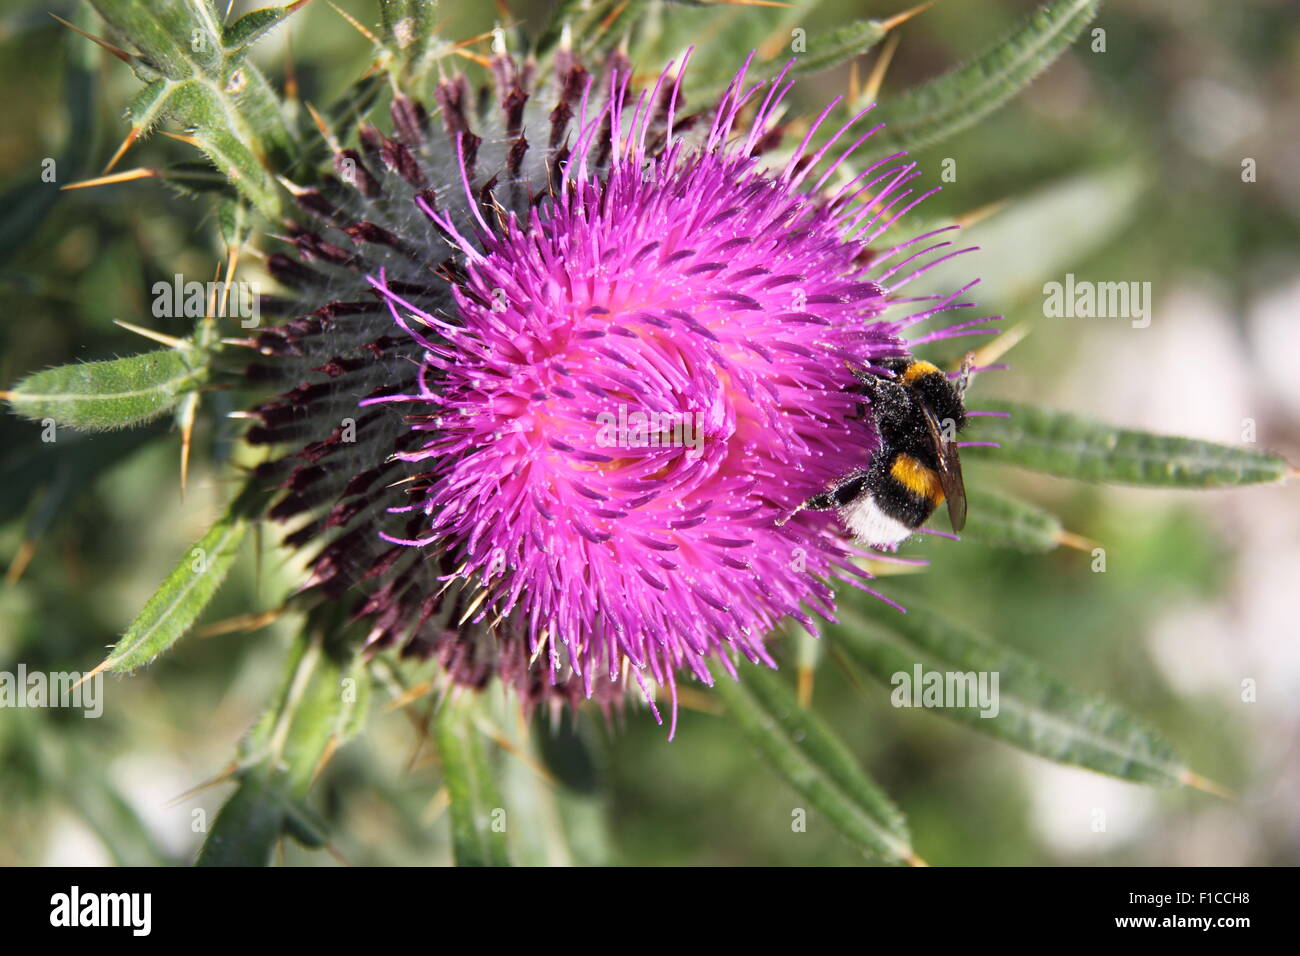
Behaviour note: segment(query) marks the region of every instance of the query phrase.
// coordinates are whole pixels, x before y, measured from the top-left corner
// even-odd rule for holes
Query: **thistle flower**
[[[615,54],[595,78],[574,62],[560,62],[556,105],[543,116],[526,90],[527,73],[502,52],[493,61],[502,136],[478,137],[470,128],[465,81],[444,81],[437,96],[455,158],[448,186],[431,188],[438,157],[423,108],[399,96],[392,111],[398,139],[362,129],[364,155],[336,148],[342,183],[294,192],[324,228],[291,235],[299,258],[272,257],[272,271],[310,294],[330,293],[328,304],[259,337],[257,348],[314,377],[259,408],[254,443],[300,439],[355,410],[355,442],[338,425],[263,472],[281,476],[288,492],[271,512],[276,519],[324,511],[289,537],[296,546],[328,534],[308,585],[336,597],[357,584],[367,589],[355,612],[373,622],[367,645],[436,654],[457,682],[480,686],[496,672],[518,689],[524,701],[620,697],[629,675],[652,702],[656,684],[674,693],[679,670],[711,684],[710,659],[731,670],[730,651],[773,665],[763,640],[786,617],[813,629],[812,613],[833,617],[835,578],[869,590],[854,548],[832,515],[804,512],[778,526],[800,501],[868,461],[877,444],[850,371],[905,352],[903,329],[953,306],[955,295],[909,313],[897,290],[934,261],[930,233],[879,253],[868,244],[921,199],[906,186],[919,173],[896,154],[833,180],[870,131],[830,156],[866,111],[853,117],[813,155],[808,146],[836,103],[827,106],[784,164],[769,169],[760,158],[782,139],[776,113],[792,84],[785,73],[747,88],[745,63],[710,116],[680,116],[682,72],[670,64],[651,89],[632,93],[630,64]],[[529,131],[549,127],[546,150],[531,150]],[[329,235],[342,232],[363,255]],[[360,296],[359,275],[375,294]]]

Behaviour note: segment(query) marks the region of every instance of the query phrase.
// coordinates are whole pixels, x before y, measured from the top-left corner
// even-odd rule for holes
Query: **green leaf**
[[[439,754],[449,795],[454,858],[458,866],[506,866],[510,864],[505,831],[493,829],[498,814],[504,813],[493,770],[474,719],[476,700],[466,695],[455,699],[447,699],[432,720],[432,736]]]
[[[914,151],[939,142],[972,125],[1016,95],[1065,50],[1099,12],[1100,0],[1055,0],[1037,9],[1011,34],[966,65],[886,101],[870,117],[873,123],[884,121],[887,127],[869,142],[870,151],[884,155],[900,149]]]
[[[1285,459],[1266,451],[1222,445],[1206,441],[1154,434],[1106,425],[1063,413],[1011,402],[986,400],[980,403],[984,409],[1011,413],[1009,418],[974,418],[968,434],[971,440],[1000,442],[1000,449],[971,448],[962,453],[1064,477],[1095,481],[1161,487],[1200,489],[1282,481],[1288,476],[1289,466]]]
[[[1059,519],[1031,504],[995,493],[968,488],[968,518],[961,538],[993,546],[1033,553],[1054,550],[1060,543],[1063,530]]]
[[[849,750],[815,714],[799,706],[785,682],[763,667],[746,667],[738,681],[720,673],[713,687],[746,737],[778,773],[863,852],[890,863],[916,862],[904,818],[886,795],[867,777]]]
[[[186,555],[149,600],[100,667],[111,671],[130,671],[147,664],[174,644],[192,626],[214,595],[227,574],[253,518],[255,494],[250,485],[229,507],[225,513]]]
[[[1170,745],[1123,710],[1103,700],[1075,691],[1018,652],[989,642],[910,600],[906,615],[879,603],[865,600],[853,609],[841,608],[842,623],[825,626],[827,634],[875,678],[892,688],[896,704],[913,700],[909,688],[914,684],[917,665],[926,673],[985,675],[989,691],[996,674],[995,714],[986,718],[978,705],[932,708],[935,713],[1003,740],[1022,749],[1060,763],[1076,765],[1135,782],[1164,784],[1189,783],[1192,776]]]
[[[271,7],[250,11],[222,28],[222,42],[229,52],[246,52],[248,47],[290,16],[304,5],[308,0],[298,0],[283,6]]]
[[[256,772],[244,775],[236,792],[222,807],[200,851],[196,866],[266,866],[286,824],[286,809],[283,796],[268,772]]]
[[[14,411],[27,418],[38,421],[51,419],[59,425],[92,431],[128,427],[146,422],[173,408],[182,396],[202,386],[208,379],[207,351],[195,349],[162,349],[121,359],[64,365],[33,374],[22,380],[6,396]]]

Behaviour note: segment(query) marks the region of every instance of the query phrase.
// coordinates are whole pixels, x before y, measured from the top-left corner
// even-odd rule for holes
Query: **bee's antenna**
[[[974,366],[976,358],[975,353],[972,351],[966,353],[963,358],[958,378],[955,384],[955,389],[959,399],[963,398],[966,391],[969,386],[974,374]]]

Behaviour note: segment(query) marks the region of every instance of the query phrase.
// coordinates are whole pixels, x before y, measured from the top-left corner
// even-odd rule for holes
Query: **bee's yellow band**
[[[907,366],[902,375],[902,381],[906,384],[910,384],[920,377],[927,374],[940,371],[935,365],[925,361],[914,361]]]
[[[938,474],[915,458],[905,454],[898,454],[891,466],[890,471],[891,477],[916,496],[930,500],[937,507],[945,498]]]

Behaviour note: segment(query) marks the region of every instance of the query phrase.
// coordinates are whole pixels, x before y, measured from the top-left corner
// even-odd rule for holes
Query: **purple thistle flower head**
[[[777,134],[776,109],[792,85],[785,73],[745,90],[745,69],[731,82],[706,133],[692,142],[674,128],[681,75],[670,68],[633,103],[616,75],[603,108],[589,107],[591,83],[583,95],[574,144],[555,189],[521,218],[476,202],[467,176],[460,177],[473,224],[460,226],[425,194],[415,201],[455,247],[465,271],[454,287],[455,315],[419,310],[381,275],[372,278],[396,320],[423,350],[418,389],[374,402],[405,402],[420,444],[396,456],[428,470],[408,506],[423,533],[391,542],[442,551],[452,579],[475,583],[466,620],[511,632],[552,684],[577,678],[588,697],[601,685],[621,686],[630,674],[650,697],[653,683],[674,690],[679,669],[711,684],[710,658],[732,670],[728,650],[771,664],[764,638],[783,617],[814,627],[809,613],[834,614],[832,578],[868,585],[835,515],[794,509],[800,502],[868,462],[878,444],[851,371],[903,353],[902,329],[951,305],[951,300],[897,319],[886,316],[904,279],[889,281],[942,242],[881,268],[926,236],[874,256],[866,245],[919,200],[907,188],[916,166],[883,159],[833,189],[827,185],[866,135],[823,162],[862,114],[855,116],[813,156],[807,149],[829,106],[782,168],[769,170],[757,157]],[[747,129],[737,129],[741,110],[754,101],[758,111]]]

